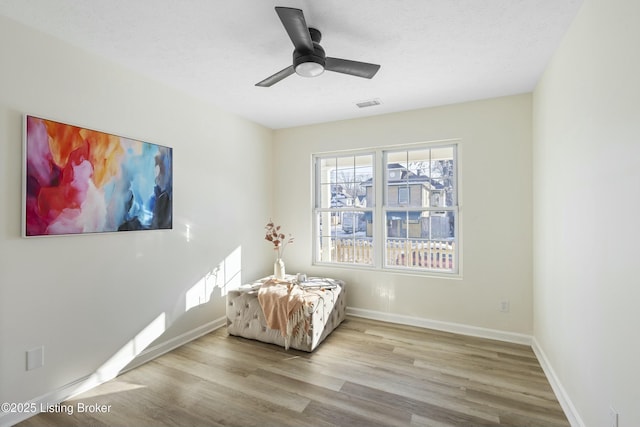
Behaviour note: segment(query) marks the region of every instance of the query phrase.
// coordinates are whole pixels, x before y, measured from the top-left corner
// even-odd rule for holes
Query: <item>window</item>
[[[315,164],[315,180],[316,184],[314,218],[316,238],[315,258],[316,262],[329,263],[373,265],[373,251],[372,234],[374,194],[368,194],[374,179],[374,154],[368,154],[316,157]]]
[[[385,197],[382,209],[385,220],[384,253],[384,266],[389,267],[448,272],[457,272],[456,251],[457,194],[456,187],[455,146],[405,149],[384,152],[384,164],[387,171],[384,182]]]
[[[408,205],[409,203],[409,194],[410,196],[409,188],[405,186],[401,186],[403,187],[398,187],[398,205],[401,206]]]
[[[315,263],[358,265],[388,269],[448,273],[458,273],[458,244],[457,144],[438,145],[427,144],[408,148],[383,150],[372,153],[361,153],[315,156]],[[376,199],[383,201],[377,204]]]

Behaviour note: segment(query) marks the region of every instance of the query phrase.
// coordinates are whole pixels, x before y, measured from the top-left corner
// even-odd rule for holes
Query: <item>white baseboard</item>
[[[535,338],[529,335],[509,332],[454,323],[394,314],[350,307],[347,307],[347,314],[358,317],[437,330],[471,336],[491,339],[530,346],[538,360],[566,416],[572,427],[585,427],[586,425],[582,420],[568,395],[551,366],[544,352]]]
[[[169,340],[144,350],[130,363],[119,373],[121,374],[135,368],[168,352],[198,338],[205,335],[226,325],[226,316],[217,319],[192,330],[186,332]]]
[[[535,337],[533,337],[532,344],[532,348],[555,394],[560,404],[572,427],[584,427],[586,426],[561,383],[550,363],[545,353],[539,344]]]
[[[35,412],[9,413],[0,414],[0,427],[9,427],[27,419],[50,406],[58,404],[95,387],[112,379],[94,373],[80,378],[57,389],[33,399],[26,403],[37,410]],[[118,374],[122,374],[187,343],[222,327],[226,325],[226,317],[221,317],[152,347],[145,349]]]
[[[382,312],[351,307],[347,307],[347,314],[353,316],[394,323],[420,327],[464,335],[484,338],[531,346],[533,338],[529,335],[492,329],[473,326],[455,323],[408,316]]]

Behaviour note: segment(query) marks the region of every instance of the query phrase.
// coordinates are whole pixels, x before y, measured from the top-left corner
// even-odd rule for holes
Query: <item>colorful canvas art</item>
[[[25,122],[25,161],[24,236],[58,235],[139,230],[172,229],[172,149],[167,147],[122,137],[27,115]]]

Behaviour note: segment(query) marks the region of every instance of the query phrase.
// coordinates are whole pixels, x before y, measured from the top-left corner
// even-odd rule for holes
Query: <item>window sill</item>
[[[374,266],[361,265],[357,264],[347,264],[327,263],[315,262],[311,265],[315,267],[345,269],[367,271],[397,275],[439,279],[462,280],[463,278],[462,272],[450,273],[441,273],[434,271],[424,271],[396,268],[382,268]]]

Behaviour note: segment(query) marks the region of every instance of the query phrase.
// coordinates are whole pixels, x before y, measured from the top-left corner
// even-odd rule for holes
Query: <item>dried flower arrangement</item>
[[[284,253],[284,249],[289,243],[293,243],[293,237],[289,233],[289,237],[285,236],[285,234],[280,231],[280,226],[273,223],[270,219],[269,222],[266,226],[267,233],[264,237],[264,239],[269,241],[269,242],[273,243],[273,249],[278,251],[278,258],[281,258]]]
[[[283,254],[285,248],[288,244],[293,243],[294,239],[290,233],[288,237],[285,234],[281,232],[281,226],[276,226],[271,219],[265,227],[266,231],[265,240],[273,243],[274,248],[277,252],[277,258],[282,258]]]

